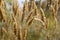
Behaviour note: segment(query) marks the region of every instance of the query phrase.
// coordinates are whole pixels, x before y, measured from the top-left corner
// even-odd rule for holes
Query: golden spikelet
[[[6,21],[6,16],[4,8],[4,1],[2,0],[0,2],[0,20],[3,21],[1,20]]]
[[[58,5],[58,0],[55,0],[55,12],[56,12],[55,16],[57,16],[58,8],[59,8]]]
[[[28,22],[28,20],[29,20],[31,16],[33,11],[35,10],[33,8],[29,13],[28,18],[27,16],[26,22]]]
[[[38,10],[37,6],[34,0],[33,6],[34,4],[33,8],[34,6],[33,10],[34,9],[33,15],[36,16],[38,13],[37,14]]]
[[[14,34],[17,35],[17,23],[14,23]]]
[[[40,8],[41,20],[44,22],[46,22],[46,18],[44,12],[42,8]]]
[[[28,4],[27,0],[25,0],[23,8],[23,10],[21,22],[23,22],[23,20],[25,16],[28,12]]]
[[[0,0],[0,20],[1,24],[4,20],[5,23],[6,20],[6,16],[4,8],[4,0]],[[0,31],[1,39],[0,40],[2,40],[4,36],[3,28],[0,24]]]
[[[27,0],[25,0],[23,8],[23,13],[27,13],[28,11],[28,4]]]
[[[53,16],[53,20],[55,17],[55,10],[52,4],[49,8],[49,9],[51,13],[50,12],[51,15],[51,19]]]
[[[37,4],[36,6],[35,0],[31,0],[30,3],[30,12],[33,8],[35,10],[31,13],[34,13],[31,15],[36,16],[37,14],[37,9],[38,11],[37,6]]]
[[[30,26],[32,24],[33,20],[33,18],[32,18],[26,23]]]
[[[1,8],[0,11],[0,20],[1,22],[3,18]]]
[[[16,36],[17,34],[17,24],[16,19],[13,15],[12,19],[13,21],[14,33]]]
[[[32,14],[33,13],[30,13],[27,18],[26,21],[27,23],[30,18]]]
[[[35,0],[30,0],[30,6],[29,10],[33,9],[34,7]]]
[[[44,27],[45,25],[45,24],[42,20],[38,18],[34,18],[34,20],[41,22]]]
[[[6,21],[6,17],[5,10],[3,8],[2,11],[3,20]],[[4,14],[3,15],[3,13],[4,13]]]
[[[33,15],[36,16],[38,15],[38,11],[37,7],[34,11],[35,14]]]
[[[2,0],[0,0],[0,6],[1,8],[4,3],[4,1]]]
[[[55,7],[55,25],[57,28],[57,19],[58,7],[59,9],[58,4],[58,0],[55,0],[55,4],[56,2]]]
[[[13,0],[13,5],[12,3],[11,11],[13,12],[14,16],[18,16],[17,15],[19,16],[19,9],[18,5],[17,0]]]
[[[18,29],[18,37],[17,35],[18,39],[19,40],[23,40],[23,36],[22,38],[23,34],[22,36],[22,30],[21,25]]]

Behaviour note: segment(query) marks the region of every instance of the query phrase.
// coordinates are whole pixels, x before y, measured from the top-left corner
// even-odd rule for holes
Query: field
[[[45,0],[44,2],[40,2],[42,1],[40,0],[37,2],[34,0],[30,0],[28,3],[27,0],[25,0],[24,5],[21,11],[21,8],[20,10],[17,0],[11,0],[13,2],[10,3],[10,0],[5,0],[0,0],[0,40],[60,40],[60,0]],[[10,4],[10,7],[11,8],[7,9],[6,4],[6,3]]]

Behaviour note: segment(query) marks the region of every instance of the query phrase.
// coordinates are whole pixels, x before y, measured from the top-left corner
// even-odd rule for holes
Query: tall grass
[[[23,10],[21,10],[19,9],[17,0],[12,0],[12,5],[9,5],[12,7],[10,9],[12,10],[9,12],[6,10],[5,9],[6,2],[5,4],[4,0],[0,0],[0,40],[59,40],[60,38],[60,37],[56,36],[58,35],[57,32],[57,22],[58,24],[57,19],[58,9],[60,5],[59,6],[60,1],[58,0],[53,0],[55,1],[51,0],[46,0],[42,5],[41,0],[39,0],[38,6],[37,4],[36,6],[35,0],[30,0],[29,4],[27,0],[25,0],[25,2],[23,8]],[[46,17],[47,13],[49,14],[48,18]],[[47,8],[48,6],[48,10]]]

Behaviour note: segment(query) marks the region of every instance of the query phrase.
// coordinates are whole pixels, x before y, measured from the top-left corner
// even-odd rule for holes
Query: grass
[[[60,2],[54,0],[53,3],[54,3],[53,5],[52,2],[53,1],[49,1],[50,2],[51,2],[50,4],[48,4],[48,1],[47,2],[46,0],[43,4],[46,2],[46,5],[41,5],[41,0],[39,1],[38,6],[36,5],[34,0],[30,0],[30,6],[27,1],[28,0],[25,0],[24,7],[23,5],[23,10],[21,10],[19,9],[17,0],[12,0],[12,5],[9,5],[12,7],[10,9],[12,10],[7,10],[6,6],[5,8],[6,4],[5,6],[6,2],[5,4],[4,0],[0,0],[0,40],[59,40],[60,38],[59,34],[60,36],[60,32],[58,31],[60,31],[57,25],[58,25],[57,22],[58,24],[57,19],[57,17],[59,5],[58,3]],[[47,5],[49,5],[48,7],[48,8],[47,10]],[[7,1],[9,2],[10,0]]]

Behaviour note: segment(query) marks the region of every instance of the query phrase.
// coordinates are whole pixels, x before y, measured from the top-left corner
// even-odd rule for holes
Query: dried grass
[[[4,0],[0,0],[0,21],[2,23],[2,22],[7,23],[3,25],[3,27],[1,25],[0,32],[1,33],[0,36],[2,36],[0,37],[1,38],[1,40],[3,39],[3,40],[5,40],[3,36],[7,37],[5,35],[7,34],[7,36],[8,38],[6,38],[6,40],[14,40],[15,39],[15,40],[28,40],[28,37],[30,37],[28,36],[29,33],[28,32],[30,30],[31,31],[30,28],[33,28],[33,29],[35,33],[33,34],[34,40],[38,40],[37,35],[40,35],[40,37],[42,37],[42,39],[41,40],[45,39],[44,40],[52,40],[53,35],[55,36],[55,37],[53,38],[54,40],[57,40],[57,38],[56,38],[56,28],[57,28],[57,13],[58,13],[58,8],[59,8],[60,1],[55,0],[54,2],[52,2],[52,0],[46,0],[45,3],[44,3],[45,5],[43,5],[41,4],[41,0],[39,1],[39,4],[38,4],[39,6],[37,7],[36,3],[35,3],[35,0],[30,0],[30,5],[28,4],[27,0],[25,0],[25,3],[24,3],[23,10],[21,12],[18,6],[18,3],[17,0],[13,0],[13,2],[11,6],[11,12],[10,12],[11,14],[9,14],[10,16],[9,16],[9,19],[7,19],[8,16],[6,15],[6,10],[4,9],[4,5],[6,5],[4,4]],[[52,26],[52,28],[53,30],[51,30],[49,29],[50,26],[49,26],[50,24],[49,24],[50,22],[49,21],[51,21],[49,20],[50,18],[49,17],[48,18],[46,17],[45,12],[46,12],[46,7],[47,7],[47,5],[50,5],[48,6],[49,9],[48,9],[50,14],[51,20],[54,20],[52,22],[54,26]],[[8,28],[4,28],[8,26]],[[55,4],[53,5],[53,3]],[[42,8],[42,6],[44,7]],[[54,32],[52,33],[52,31]],[[48,2],[50,2],[48,3]],[[38,7],[40,7],[38,8]],[[39,22],[41,22],[39,23]],[[7,26],[6,25],[7,24]],[[41,34],[41,33],[43,33]],[[46,3],[46,4],[45,3]],[[12,12],[12,13],[11,12]],[[36,28],[35,28],[36,27]],[[40,34],[39,34],[40,33]],[[54,34],[53,34],[54,33]],[[31,36],[31,35],[30,35]],[[35,37],[34,36],[35,36]],[[32,40],[32,39],[31,40]]]

